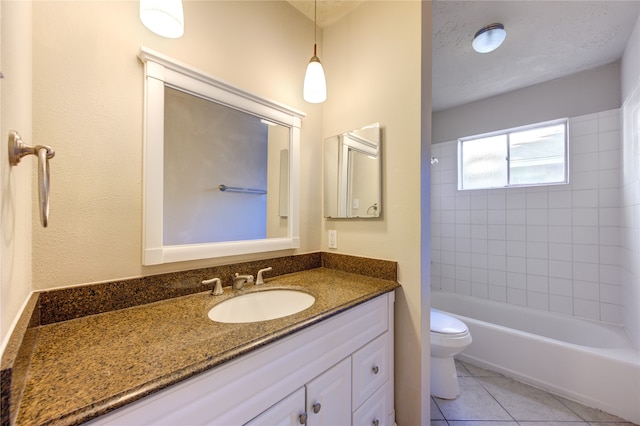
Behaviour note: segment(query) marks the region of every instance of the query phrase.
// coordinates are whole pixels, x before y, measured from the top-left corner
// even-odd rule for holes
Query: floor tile
[[[584,421],[580,417],[570,410],[555,397],[548,393],[541,390],[516,381],[508,378],[498,377],[483,377],[477,379],[486,389],[515,420],[522,421],[554,421],[559,422],[570,421]],[[445,412],[445,418],[448,418]]]
[[[514,421],[480,421],[477,420],[473,421],[450,421],[448,422],[450,426],[518,426],[518,423]],[[566,425],[566,424],[562,426],[575,426],[573,425]]]
[[[556,396],[561,402],[584,420],[591,422],[606,422],[623,423],[627,421],[615,416],[604,412],[598,409],[592,408],[559,396]]]
[[[489,370],[466,363],[460,362],[461,366],[465,368],[469,372],[471,376],[478,377],[504,377],[503,375],[494,371]]]
[[[517,423],[521,426],[590,426],[588,422],[577,422],[573,421],[569,422],[563,421],[559,422],[551,421],[520,421]]]
[[[454,359],[457,375],[459,377],[463,377],[472,376],[472,375],[468,369],[466,364]]]
[[[431,420],[443,420],[445,419],[443,415],[433,398],[432,396],[431,398],[431,403],[430,401],[431,406],[430,408],[431,416]]]
[[[446,420],[434,420],[432,419],[430,424],[432,425],[430,426],[448,426],[448,424]]]
[[[445,419],[450,420],[514,420],[496,401],[478,381],[478,379],[471,377],[459,377],[458,379],[461,392],[460,396],[454,400],[434,399],[438,407],[441,411]]]

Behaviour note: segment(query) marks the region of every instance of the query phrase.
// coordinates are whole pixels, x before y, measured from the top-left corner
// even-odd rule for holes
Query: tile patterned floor
[[[599,410],[593,409],[508,378],[500,374],[479,368],[469,364],[456,361],[461,396],[454,400],[447,400],[431,397],[431,426],[632,426],[633,424]]]

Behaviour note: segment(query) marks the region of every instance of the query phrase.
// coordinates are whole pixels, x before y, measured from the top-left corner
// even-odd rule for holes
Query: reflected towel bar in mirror
[[[253,194],[259,195],[263,195],[267,193],[267,191],[262,189],[249,188],[237,187],[227,186],[223,184],[222,184],[218,187],[220,191],[225,192],[235,192]]]

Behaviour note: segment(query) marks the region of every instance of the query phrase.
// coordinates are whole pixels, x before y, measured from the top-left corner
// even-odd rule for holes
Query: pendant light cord
[[[317,56],[317,0],[314,0],[314,56]]]

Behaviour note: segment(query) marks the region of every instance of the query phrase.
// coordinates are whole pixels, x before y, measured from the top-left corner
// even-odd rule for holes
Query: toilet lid
[[[464,333],[468,331],[467,326],[461,321],[455,318],[438,311],[432,309],[430,312],[430,330],[433,332],[445,334],[455,334]]]

